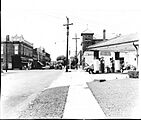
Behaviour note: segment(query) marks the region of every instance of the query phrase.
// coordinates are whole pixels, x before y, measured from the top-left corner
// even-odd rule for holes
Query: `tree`
[[[58,56],[56,60],[57,60],[57,61],[66,59],[67,58],[63,55],[59,55],[61,56]]]
[[[66,63],[66,57],[63,55],[61,55],[56,58],[57,62],[60,62],[64,67]]]

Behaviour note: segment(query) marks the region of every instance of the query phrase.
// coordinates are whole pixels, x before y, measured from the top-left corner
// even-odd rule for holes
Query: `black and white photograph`
[[[1,0],[1,90],[0,103],[1,101],[0,119],[141,119],[141,89],[140,70],[141,66],[140,51],[139,47],[141,44],[141,0]]]

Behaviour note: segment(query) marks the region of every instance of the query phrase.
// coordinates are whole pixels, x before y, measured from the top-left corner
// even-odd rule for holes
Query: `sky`
[[[66,55],[66,43],[67,39],[66,32],[66,26],[62,25],[67,23],[66,15],[69,19],[69,22],[74,24],[69,26],[69,49],[72,57],[75,53],[75,42],[74,38],[76,33],[78,38],[79,36],[78,43],[78,51],[82,49],[81,43],[82,39],[81,33],[88,28],[94,33],[94,37],[98,38],[102,38],[103,29],[106,29],[106,38],[110,38],[114,37],[118,34],[122,34],[122,35],[126,34],[135,33],[140,31],[141,21],[141,16],[140,18],[141,13],[140,0],[1,0],[1,36],[3,39],[7,35],[13,36],[18,35],[23,35],[24,39],[34,44],[34,48],[41,47],[45,48],[45,51],[51,54],[51,59],[54,60],[60,55]]]

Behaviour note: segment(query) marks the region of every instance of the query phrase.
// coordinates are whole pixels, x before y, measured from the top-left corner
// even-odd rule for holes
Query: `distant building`
[[[39,68],[39,63],[40,65],[40,67],[46,65],[46,63],[51,61],[50,54],[46,52],[45,53],[45,49],[40,47],[41,48],[33,48],[33,44],[29,42],[24,39],[23,35],[20,36],[16,35],[9,38],[9,41],[6,41],[6,39],[2,40],[1,45],[1,65],[2,69],[6,69],[6,46],[7,44],[7,64],[8,68],[7,69],[24,69],[28,68],[29,69],[36,68],[34,69]]]
[[[28,67],[29,63],[30,63],[34,60],[32,59],[33,55],[33,44],[27,41],[23,38],[23,35],[19,36],[16,35],[12,37],[11,38],[8,42],[7,40],[7,54],[8,58],[7,61],[8,65],[8,69],[25,69],[25,67]],[[3,68],[4,69],[6,69],[6,40],[5,40],[1,42],[1,56],[3,63],[2,62]]]
[[[82,48],[82,56],[80,61],[83,62],[79,64],[82,64],[83,68],[85,66],[85,62],[86,63],[90,65],[93,64],[94,54],[94,52],[93,51],[89,51],[87,48],[92,45],[96,44],[103,41],[104,40],[106,40],[106,33],[105,35],[106,30],[103,30],[103,38],[102,39],[98,39],[94,37],[94,33],[92,32],[88,29],[87,29],[81,33],[82,39],[82,44],[81,42]]]
[[[8,69],[13,69],[12,64],[12,57],[10,57],[14,55],[14,49],[13,42],[11,41],[7,41],[7,63]],[[6,40],[2,40],[1,43],[1,67],[2,69],[6,69]]]
[[[33,69],[39,69],[42,67],[40,66],[45,66],[47,63],[51,61],[50,54],[46,52],[45,53],[45,49],[40,47],[38,48],[33,49],[33,66],[32,64]]]

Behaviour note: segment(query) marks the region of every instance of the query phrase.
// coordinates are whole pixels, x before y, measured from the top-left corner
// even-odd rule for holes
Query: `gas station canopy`
[[[98,50],[101,51],[106,51],[121,52],[133,51],[137,50],[135,49],[136,48],[134,47],[139,45],[139,38],[137,33],[133,33],[135,34],[132,34],[121,36],[107,40],[100,42],[94,45],[89,46],[87,49],[90,51]]]

